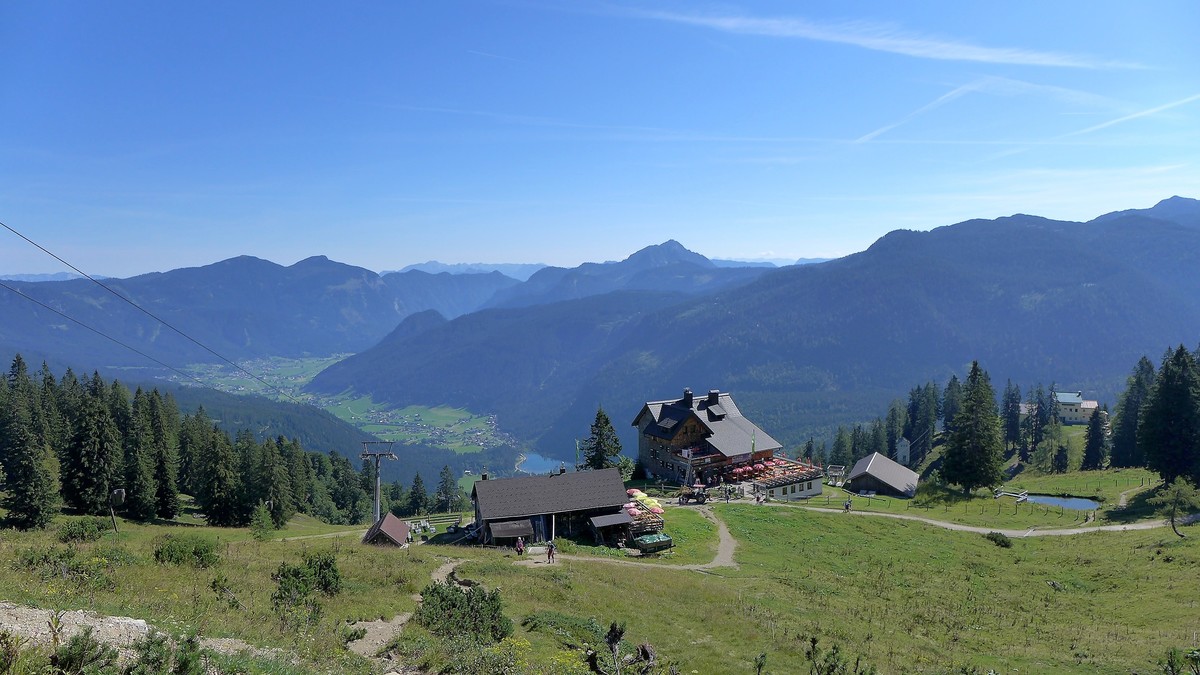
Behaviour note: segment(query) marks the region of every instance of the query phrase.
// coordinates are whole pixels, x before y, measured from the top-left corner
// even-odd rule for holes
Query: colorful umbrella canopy
[[[664,513],[664,509],[660,507],[651,507],[650,509],[651,513],[657,514],[661,514]]]
[[[633,488],[631,488],[627,490],[627,495],[630,496],[634,496],[642,493],[639,489]]]

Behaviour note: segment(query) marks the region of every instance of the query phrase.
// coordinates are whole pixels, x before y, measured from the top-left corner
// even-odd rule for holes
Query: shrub
[[[422,603],[414,615],[414,620],[435,634],[443,637],[470,636],[493,643],[508,637],[513,629],[511,620],[504,616],[499,591],[488,592],[477,586],[463,592],[450,583],[432,583],[422,591]]]
[[[324,552],[320,553],[304,553],[304,567],[309,570],[313,578],[313,584],[316,589],[328,596],[337,595],[342,589],[342,577],[336,563],[335,555],[331,552]]]
[[[46,548],[36,547],[21,550],[16,557],[15,567],[19,570],[31,572],[43,581],[61,579],[81,588],[96,590],[112,590],[116,585],[110,574],[113,568],[126,563],[122,557],[110,557],[100,554],[84,557],[79,555],[74,547],[70,546],[65,547],[51,546]],[[113,550],[125,553],[120,548]]]
[[[156,539],[154,557],[157,563],[202,568],[213,567],[219,560],[215,543],[199,536],[193,535],[178,535],[168,534]]]
[[[540,611],[527,615],[520,624],[530,631],[542,632],[556,637],[563,645],[573,649],[580,649],[586,646],[594,646],[602,643],[605,631],[594,618],[583,618],[552,611]]]
[[[283,624],[289,628],[306,629],[315,626],[319,621],[323,609],[321,603],[313,596],[315,585],[313,572],[307,566],[298,566],[282,563],[272,578],[277,583],[277,587],[271,598],[273,608]]]
[[[100,642],[93,634],[93,627],[89,626],[82,631],[74,635],[51,656],[51,662],[55,669],[53,672],[74,675],[97,675],[109,673],[117,674],[117,650],[113,647]]]
[[[172,675],[204,675],[205,670],[201,652],[199,638],[193,634],[187,635],[173,644],[168,635],[152,628],[145,638],[132,644],[135,659],[124,668],[123,675],[160,675],[168,673]]]
[[[984,537],[998,546],[1004,548],[1012,548],[1012,542],[1010,538],[1003,533],[992,531],[984,535]]]
[[[255,509],[251,518],[250,529],[252,537],[258,541],[264,541],[269,538],[274,531],[275,527],[271,514],[264,504],[259,504]]]
[[[5,630],[0,630],[0,674],[6,674],[19,675],[25,673],[41,673],[47,669],[47,660],[44,648],[38,645],[32,644],[25,638]]]
[[[90,542],[100,539],[111,527],[108,520],[98,517],[87,517],[69,520],[61,524],[58,530],[58,540],[63,543]]]

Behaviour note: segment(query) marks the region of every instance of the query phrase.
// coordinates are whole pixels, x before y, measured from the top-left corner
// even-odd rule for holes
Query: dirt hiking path
[[[355,623],[353,627],[366,629],[366,634],[360,639],[347,643],[347,648],[358,655],[373,659],[383,648],[404,626],[412,618],[412,613],[404,613],[394,617],[388,621],[360,621]],[[444,583],[451,575],[457,566],[463,563],[463,560],[448,560],[431,573],[431,579],[436,583]],[[419,594],[413,594],[413,599],[419,602],[421,598]]]

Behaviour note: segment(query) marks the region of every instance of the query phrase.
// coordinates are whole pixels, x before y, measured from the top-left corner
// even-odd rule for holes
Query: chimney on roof
[[[481,473],[481,480],[486,481],[490,478],[487,471],[486,470]]]
[[[685,388],[683,395],[683,406],[690,408],[693,406],[693,394],[690,388]]]
[[[707,400],[708,406],[717,405],[718,403],[720,392],[718,389],[711,389],[708,393]]]

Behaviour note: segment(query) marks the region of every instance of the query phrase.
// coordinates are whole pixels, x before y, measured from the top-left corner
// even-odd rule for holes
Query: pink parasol
[[[756,463],[753,468],[758,471],[761,471],[765,469],[765,466],[761,463]]]
[[[626,491],[628,496],[633,496],[642,492],[638,489],[634,488],[631,488]]]
[[[664,509],[660,507],[650,507],[650,512],[654,514],[660,514],[664,513]]]

